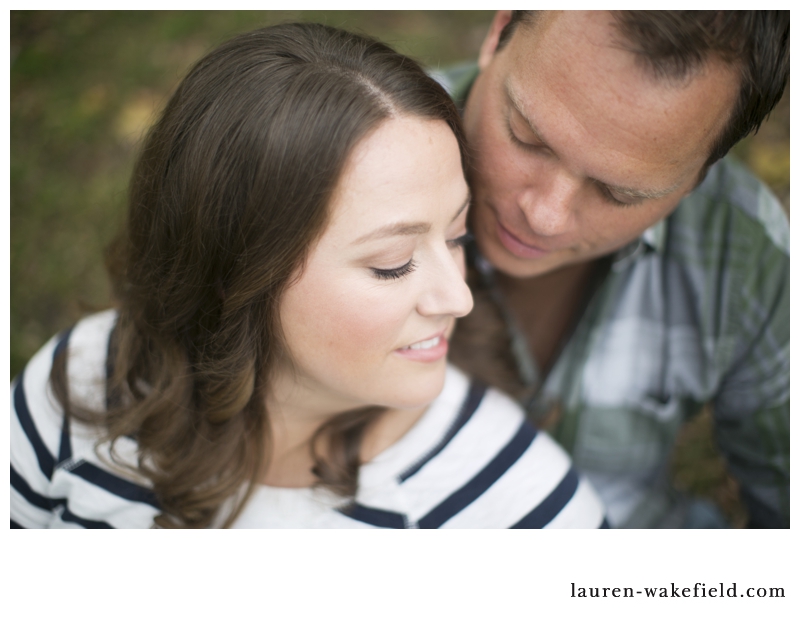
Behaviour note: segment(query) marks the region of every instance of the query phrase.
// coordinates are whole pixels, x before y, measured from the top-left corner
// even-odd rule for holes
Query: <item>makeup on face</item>
[[[456,319],[472,309],[472,297],[466,284],[463,248],[466,238],[466,215],[470,200],[455,136],[444,122],[400,116],[385,121],[358,144],[349,157],[330,206],[329,224],[310,252],[301,275],[286,292],[281,303],[281,322],[293,368],[277,378],[279,390],[295,403],[317,404],[320,414],[373,405],[395,408],[417,408],[431,402],[443,388],[448,340]]]

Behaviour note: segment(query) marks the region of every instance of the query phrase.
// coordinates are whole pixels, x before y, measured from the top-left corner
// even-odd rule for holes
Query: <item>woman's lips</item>
[[[420,362],[435,362],[445,357],[448,350],[448,342],[443,333],[431,337],[417,342],[405,347],[395,350],[395,353],[409,360]]]
[[[525,259],[538,259],[550,254],[551,251],[529,245],[523,242],[516,237],[504,227],[500,223],[498,219],[497,224],[497,232],[499,240],[506,249],[517,257]]]

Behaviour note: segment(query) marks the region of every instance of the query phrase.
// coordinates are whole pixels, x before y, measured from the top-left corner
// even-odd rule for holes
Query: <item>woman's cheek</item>
[[[312,261],[303,277],[285,294],[282,316],[285,327],[291,327],[290,349],[301,343],[306,352],[313,347],[317,356],[325,349],[328,356],[337,357],[343,367],[360,361],[388,355],[395,349],[408,344],[400,340],[409,336],[403,334],[403,328],[414,307],[403,281],[381,281],[357,271],[343,274],[344,270],[326,266],[325,261]],[[297,358],[305,357],[295,350]]]
[[[411,308],[407,296],[398,295],[402,287],[393,282],[378,282],[374,285],[353,287],[344,295],[333,296],[328,311],[329,320],[326,329],[332,337],[343,349],[376,355],[387,355],[396,349],[407,344],[401,341],[405,324],[410,315]]]

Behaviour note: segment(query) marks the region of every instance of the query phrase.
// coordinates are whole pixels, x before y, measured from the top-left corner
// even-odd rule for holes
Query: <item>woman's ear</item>
[[[490,62],[496,51],[501,32],[510,21],[512,15],[512,11],[497,11],[490,26],[489,30],[481,46],[478,61],[479,70],[484,70]]]

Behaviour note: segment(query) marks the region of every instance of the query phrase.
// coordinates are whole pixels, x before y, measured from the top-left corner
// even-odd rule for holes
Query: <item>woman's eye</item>
[[[392,280],[401,278],[413,272],[417,268],[413,258],[404,265],[397,268],[387,269],[371,268],[373,275],[379,279],[386,280]]]
[[[451,247],[455,248],[464,247],[469,243],[474,240],[474,236],[470,232],[466,232],[466,233],[453,240],[449,240],[448,243]]]

